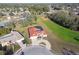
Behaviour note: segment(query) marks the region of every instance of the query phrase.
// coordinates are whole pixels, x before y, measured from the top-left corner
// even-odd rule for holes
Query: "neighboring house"
[[[29,11],[24,11],[26,12],[21,12],[19,13],[19,17],[22,21],[22,19],[27,19],[29,16],[30,18],[30,14],[31,15]]]
[[[4,26],[6,25],[0,22],[0,28],[6,27]]]
[[[16,43],[17,42],[18,43],[23,42],[21,41],[25,39],[24,38],[21,34],[16,31],[10,31],[12,32],[8,34],[1,37],[0,38],[0,44],[1,42],[2,46],[9,45],[9,42]]]
[[[30,27],[28,28],[29,38],[33,40],[33,39],[44,38],[42,37],[47,37],[47,34],[46,33],[41,26],[32,26],[34,27]]]

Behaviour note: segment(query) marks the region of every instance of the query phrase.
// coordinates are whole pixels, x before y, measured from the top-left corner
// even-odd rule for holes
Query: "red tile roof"
[[[46,34],[44,30],[39,29],[35,27],[29,27],[28,29],[29,35],[30,36],[28,37],[37,36],[41,34]]]

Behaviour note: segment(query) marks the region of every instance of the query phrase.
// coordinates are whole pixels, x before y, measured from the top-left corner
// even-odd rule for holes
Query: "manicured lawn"
[[[42,22],[54,33],[61,39],[68,42],[73,43],[77,43],[78,45],[79,41],[78,42],[79,39],[79,32],[76,32],[69,29],[63,27],[57,24],[50,20],[42,21],[41,20],[43,19],[39,18],[38,19]],[[78,40],[77,40],[73,38],[78,38]]]

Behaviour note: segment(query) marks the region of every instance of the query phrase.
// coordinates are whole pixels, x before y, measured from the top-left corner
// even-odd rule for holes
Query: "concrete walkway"
[[[37,39],[36,40],[32,40],[32,45],[40,45],[45,47],[50,50],[51,50],[51,44],[49,43],[50,42],[44,39],[39,39],[41,40]]]

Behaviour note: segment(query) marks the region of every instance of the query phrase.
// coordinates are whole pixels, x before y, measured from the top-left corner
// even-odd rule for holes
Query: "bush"
[[[0,28],[0,36],[2,36],[6,34],[10,33],[11,29],[7,28]]]

